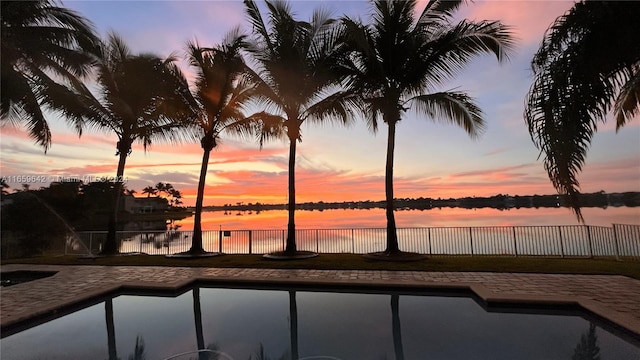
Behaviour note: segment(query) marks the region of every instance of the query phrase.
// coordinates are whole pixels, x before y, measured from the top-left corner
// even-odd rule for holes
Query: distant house
[[[168,210],[169,206],[167,199],[159,197],[135,197],[131,195],[124,195],[122,205],[123,203],[123,210],[135,214],[142,214],[151,213],[164,212]]]

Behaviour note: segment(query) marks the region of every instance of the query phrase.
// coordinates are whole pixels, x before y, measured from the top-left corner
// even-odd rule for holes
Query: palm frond
[[[630,79],[623,85],[615,101],[614,109],[616,120],[616,131],[622,127],[633,118],[639,114],[640,114],[640,61],[636,69],[631,69]]]
[[[265,111],[261,111],[253,114],[247,117],[247,120],[254,124],[259,131],[256,131],[258,141],[261,148],[266,141],[277,140],[275,139],[281,140],[286,139],[286,128],[284,124],[286,120],[283,116],[275,115]]]
[[[416,88],[434,88],[458,74],[472,59],[481,54],[494,54],[499,62],[507,60],[514,46],[514,41],[511,34],[510,28],[497,21],[490,21],[470,22],[464,20],[454,26],[436,34],[414,50],[416,55],[410,57],[413,61],[411,69],[416,69],[417,74],[408,74],[404,80],[409,84],[414,83]]]
[[[418,19],[418,24],[423,24],[426,26],[432,26],[435,22],[435,24],[449,21],[462,4],[466,2],[465,0],[430,0],[421,14]]]
[[[39,0],[23,2],[4,1],[0,5],[2,48],[0,52],[2,67],[2,105],[1,114],[3,122],[19,123],[24,124],[32,137],[47,150],[50,145],[51,135],[41,110],[35,106],[47,106],[39,102],[44,98],[54,79],[62,85],[78,81],[76,77],[84,77],[89,73],[94,55],[99,54],[99,41],[90,22],[73,11],[57,6],[54,1]]]
[[[25,125],[30,136],[39,145],[43,147],[45,154],[51,145],[51,132],[47,121],[40,107],[38,100],[32,91],[26,91],[15,109],[14,107],[15,114],[20,119],[28,119]]]
[[[351,125],[354,119],[354,114],[356,110],[361,108],[360,97],[347,90],[341,90],[328,95],[323,94],[318,101],[306,107],[300,118],[311,121],[313,123],[334,122],[340,125]]]
[[[559,193],[567,196],[567,200],[580,220],[583,220],[577,200],[579,185],[577,176],[585,162],[587,151],[599,123],[605,121],[615,99],[617,128],[625,124],[638,111],[637,90],[637,70],[640,66],[640,47],[634,34],[638,17],[640,17],[640,7],[632,3],[613,2],[580,1],[565,14],[557,19],[547,31],[540,47],[532,62],[535,79],[527,97],[525,116],[533,142],[544,157],[544,165],[552,183]]]
[[[447,91],[424,95],[419,95],[408,100],[407,103],[415,103],[415,107],[418,112],[422,112],[435,121],[439,121],[456,124],[461,127],[473,138],[477,138],[484,131],[485,125],[481,109],[474,103],[473,99],[463,92]]]

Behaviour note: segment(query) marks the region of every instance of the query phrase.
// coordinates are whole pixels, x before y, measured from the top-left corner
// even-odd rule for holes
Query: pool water
[[[166,359],[179,354],[175,359],[261,360],[300,359],[380,360],[385,359],[521,359],[590,359],[597,353],[602,360],[640,359],[639,339],[618,337],[599,324],[577,314],[559,314],[555,311],[541,310],[518,313],[511,309],[486,311],[474,298],[458,295],[447,296],[400,292],[334,292],[304,289],[261,289],[196,287],[177,296],[119,295],[64,316],[5,337],[0,341],[1,359]],[[197,354],[198,349],[208,349]]]

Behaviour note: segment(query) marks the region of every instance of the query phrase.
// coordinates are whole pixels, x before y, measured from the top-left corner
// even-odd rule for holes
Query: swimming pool
[[[431,359],[572,359],[578,353],[599,353],[602,359],[640,359],[640,340],[616,336],[602,323],[576,311],[562,311],[547,309],[484,308],[479,301],[465,293],[440,294],[390,291],[347,292],[313,288],[290,288],[194,287],[177,294],[121,294],[100,300],[82,309],[3,338],[0,342],[3,359],[165,359],[177,354],[184,354],[176,359],[262,360],[271,359]],[[197,349],[209,349],[198,356]]]

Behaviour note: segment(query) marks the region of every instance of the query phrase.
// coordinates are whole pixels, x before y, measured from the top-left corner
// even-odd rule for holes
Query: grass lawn
[[[136,255],[87,259],[81,259],[75,256],[54,256],[3,260],[1,264],[49,264],[56,265],[159,266],[192,267],[276,268],[285,269],[316,269],[337,270],[342,269],[365,270],[441,271],[513,272],[532,273],[604,274],[618,274],[640,279],[640,262],[631,260],[619,261],[607,258],[589,259],[521,257],[503,257],[463,256],[455,257],[435,256],[416,262],[388,262],[369,260],[355,254],[321,254],[317,257],[304,260],[279,261],[263,259],[261,255],[227,255],[210,258],[192,259],[175,259],[154,255]]]

